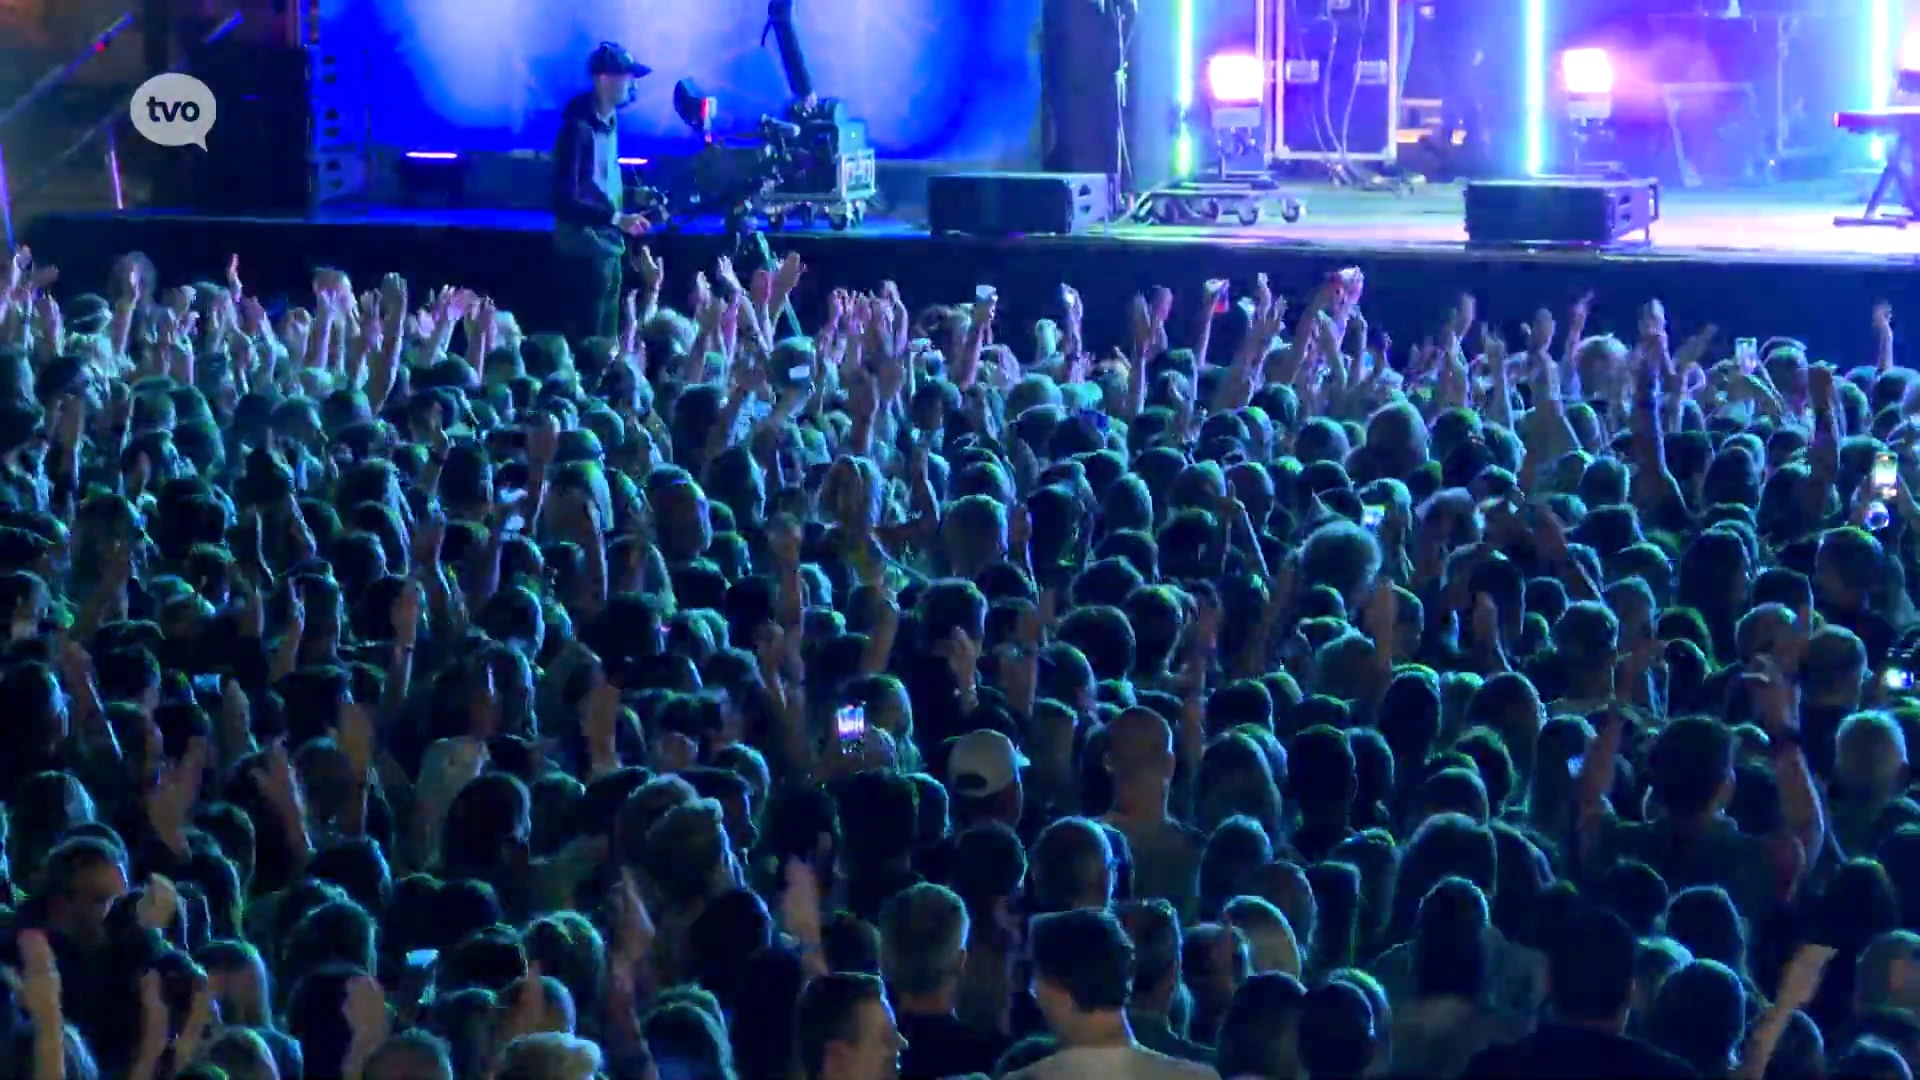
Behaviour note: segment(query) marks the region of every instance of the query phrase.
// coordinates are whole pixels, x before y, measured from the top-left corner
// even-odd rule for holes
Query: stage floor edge
[[[881,221],[844,233],[822,230],[768,234],[776,251],[798,250],[812,271],[799,296],[803,317],[821,308],[826,286],[866,288],[894,279],[912,304],[965,301],[982,282],[996,286],[1002,298],[1002,337],[1024,353],[1027,325],[1055,311],[1058,285],[1071,281],[1087,301],[1091,339],[1105,344],[1124,331],[1125,304],[1134,293],[1162,284],[1190,299],[1207,278],[1226,277],[1241,291],[1264,271],[1282,294],[1302,298],[1329,270],[1356,264],[1367,273],[1366,311],[1373,328],[1407,344],[1429,335],[1460,292],[1474,293],[1486,318],[1514,329],[1544,305],[1558,312],[1584,291],[1597,293],[1594,328],[1630,333],[1639,305],[1658,295],[1682,332],[1711,321],[1731,336],[1788,335],[1808,341],[1818,355],[1849,367],[1872,359],[1869,308],[1883,298],[1900,310],[1920,312],[1920,230],[1836,229],[1831,216],[1852,209],[1842,198],[1743,193],[1670,195],[1650,246],[1623,245],[1609,250],[1472,249],[1461,234],[1457,188],[1406,198],[1349,192],[1308,192],[1308,217],[1300,223],[1218,228],[1115,225],[1072,236],[993,238],[936,235]],[[45,215],[29,224],[24,237],[40,263],[61,266],[63,292],[101,288],[115,255],[136,249],[150,254],[167,282],[221,278],[229,256],[239,254],[248,286],[261,295],[303,294],[315,267],[342,268],[363,288],[394,268],[406,272],[417,296],[442,283],[457,283],[493,296],[531,328],[549,325],[556,306],[547,218],[519,211],[379,209],[333,211],[303,219],[146,213]],[[718,231],[681,231],[653,241],[669,272],[669,300],[684,297],[690,277],[732,246]],[[1193,321],[1183,310],[1172,333],[1177,344]]]

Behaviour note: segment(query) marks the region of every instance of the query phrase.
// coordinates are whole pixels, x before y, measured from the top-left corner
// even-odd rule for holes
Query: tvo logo
[[[183,73],[166,73],[146,80],[133,95],[129,107],[131,123],[141,136],[158,145],[174,147],[194,146],[207,150],[206,137],[217,119],[217,106],[211,90],[204,82]]]

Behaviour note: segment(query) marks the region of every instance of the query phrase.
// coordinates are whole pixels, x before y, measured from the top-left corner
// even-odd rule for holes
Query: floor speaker
[[[305,48],[221,40],[190,51],[186,71],[207,84],[217,105],[217,118],[207,137],[207,149],[169,148],[159,154],[152,201],[155,208],[224,215],[300,216],[313,208],[312,141],[308,54]]]

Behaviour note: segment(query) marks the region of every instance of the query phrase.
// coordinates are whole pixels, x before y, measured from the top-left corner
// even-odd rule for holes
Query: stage
[[[814,270],[802,307],[816,306],[826,286],[870,287],[882,279],[897,280],[912,304],[969,298],[979,282],[999,288],[1008,339],[1024,340],[1020,326],[1049,313],[1060,281],[1072,281],[1086,299],[1095,340],[1120,332],[1126,298],[1160,283],[1191,296],[1207,278],[1228,277],[1241,287],[1263,270],[1281,291],[1298,297],[1330,269],[1356,263],[1368,274],[1366,309],[1372,324],[1405,344],[1429,333],[1461,290],[1474,292],[1486,317],[1516,326],[1542,305],[1558,309],[1584,291],[1597,293],[1595,326],[1628,331],[1639,303],[1661,297],[1681,329],[1714,321],[1730,336],[1800,336],[1824,356],[1849,365],[1872,355],[1868,311],[1881,298],[1903,313],[1920,311],[1920,229],[1836,228],[1834,215],[1856,212],[1863,199],[1863,181],[1719,191],[1666,191],[1650,245],[1625,244],[1609,250],[1475,249],[1465,243],[1459,187],[1423,187],[1407,195],[1309,188],[1302,221],[1214,228],[1116,224],[1071,237],[934,237],[908,223],[872,221],[854,230],[771,233],[775,250],[798,250]],[[230,253],[239,253],[247,281],[258,293],[299,293],[316,266],[341,267],[366,287],[388,270],[403,269],[416,289],[454,282],[492,295],[537,327],[550,307],[547,219],[537,213],[464,209],[331,210],[303,219],[194,216],[164,213],[47,215],[25,231],[38,261],[62,267],[62,290],[98,287],[114,254],[138,249],[153,257],[166,281],[219,277]],[[683,282],[730,246],[718,231],[687,230],[655,239],[680,297]]]

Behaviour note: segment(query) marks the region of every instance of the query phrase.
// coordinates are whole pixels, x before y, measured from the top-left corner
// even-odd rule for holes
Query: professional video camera
[[[687,78],[674,85],[674,111],[701,140],[702,148],[689,158],[660,169],[654,186],[641,200],[656,217],[665,220],[719,216],[734,235],[750,231],[763,217],[771,227],[805,226],[822,217],[836,230],[860,222],[875,191],[875,153],[868,144],[865,122],[849,118],[842,101],[816,98],[792,22],[792,0],[772,0],[765,34],[774,38],[792,98],[784,117],[764,116],[747,132],[723,134],[718,125],[719,102]]]

